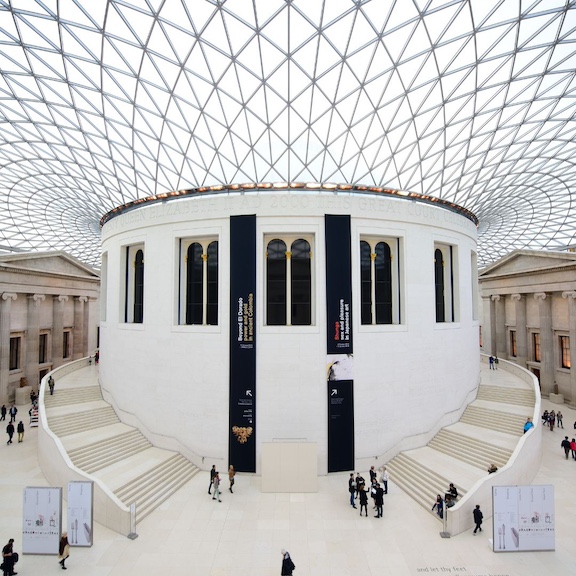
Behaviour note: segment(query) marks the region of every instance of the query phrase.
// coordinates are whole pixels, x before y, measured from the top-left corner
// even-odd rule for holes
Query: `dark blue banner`
[[[325,215],[326,268],[327,343],[328,416],[328,472],[355,470],[354,409],[353,376],[352,292],[351,227],[349,215]]]
[[[229,463],[239,472],[256,472],[256,314],[256,215],[232,216],[230,220],[230,355],[229,436]]]

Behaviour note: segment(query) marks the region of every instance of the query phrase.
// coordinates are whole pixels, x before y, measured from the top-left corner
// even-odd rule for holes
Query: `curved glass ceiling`
[[[395,188],[439,197],[470,209],[479,217],[480,263],[485,265],[515,248],[555,249],[573,243],[575,215],[572,199],[576,184],[576,77],[576,7],[573,1],[543,0],[103,0],[0,0],[0,248],[16,250],[63,249],[90,265],[99,265],[99,218],[117,205],[166,191],[238,182],[335,182]]]

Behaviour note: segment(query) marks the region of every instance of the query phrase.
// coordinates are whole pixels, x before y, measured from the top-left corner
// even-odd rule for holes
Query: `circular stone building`
[[[390,190],[344,185],[283,183],[201,188],[160,195],[117,208],[102,219],[102,294],[100,369],[102,386],[125,420],[136,424],[163,445],[177,447],[201,467],[234,465],[238,471],[261,473],[266,445],[292,443],[312,446],[318,473],[349,470],[407,447],[425,444],[423,439],[440,426],[456,421],[479,381],[476,255],[476,218],[467,210],[434,198]]]

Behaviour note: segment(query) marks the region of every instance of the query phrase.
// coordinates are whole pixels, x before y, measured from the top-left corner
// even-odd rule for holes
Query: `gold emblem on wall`
[[[235,435],[239,443],[243,444],[247,442],[248,439],[251,435],[253,430],[252,427],[245,427],[233,426],[232,429],[233,434]]]

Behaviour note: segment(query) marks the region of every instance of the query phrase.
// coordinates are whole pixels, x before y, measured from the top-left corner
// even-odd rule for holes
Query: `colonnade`
[[[538,374],[542,394],[547,396],[558,391],[557,382],[557,372],[560,360],[555,356],[559,346],[555,346],[555,331],[569,332],[570,342],[570,357],[572,366],[564,376],[569,382],[566,400],[572,405],[576,405],[576,291],[540,292],[483,295],[484,316],[483,333],[483,348],[485,352],[513,362]],[[554,326],[552,305],[554,298],[568,299],[568,320],[562,323],[562,327]],[[530,298],[536,300],[537,318],[528,318],[527,306]],[[535,358],[534,345],[529,338],[532,333],[539,333],[540,357]],[[506,317],[506,303],[509,298],[514,304],[514,321]],[[515,356],[512,352],[509,329],[515,330]]]
[[[52,370],[67,361],[78,359],[92,353],[96,345],[96,334],[89,334],[90,326],[97,326],[97,299],[81,295],[3,292],[0,296],[0,403],[12,402],[14,395],[14,388],[18,387],[21,378],[25,377],[29,385],[38,387],[41,370]],[[18,368],[10,370],[10,337],[21,337]],[[41,365],[39,356],[40,334],[48,334],[46,356],[45,360]],[[65,323],[66,309],[70,300],[73,304],[73,322],[70,326]],[[41,314],[41,308],[51,304],[51,322],[46,326],[46,320],[41,325],[41,317],[45,319],[47,314]],[[69,354],[65,358],[64,331],[70,331],[70,345]],[[26,303],[25,307],[17,306],[22,298]],[[21,316],[25,308],[25,319]]]

